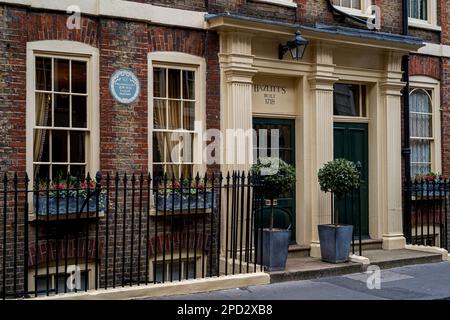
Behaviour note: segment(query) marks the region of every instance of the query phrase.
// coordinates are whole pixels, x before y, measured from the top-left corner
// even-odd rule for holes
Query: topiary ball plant
[[[360,187],[360,174],[354,162],[344,159],[336,159],[325,164],[322,169],[319,170],[318,177],[321,190],[327,193],[329,192],[334,194],[338,203],[335,207],[335,224],[338,225],[339,213],[339,202],[351,191]]]
[[[263,193],[265,197],[272,200],[277,197],[285,193],[290,192],[294,189],[296,180],[295,168],[279,158],[273,157],[263,157],[258,159],[256,163],[252,167],[252,174],[260,176],[264,184],[264,188]]]
[[[263,184],[262,186],[261,195],[267,199],[271,200],[273,204],[273,200],[285,193],[293,191],[295,187],[296,179],[295,167],[285,162],[279,158],[273,157],[263,157],[258,159],[251,169],[252,175],[260,177]],[[270,230],[273,230],[274,218],[273,205],[272,208],[270,218]]]

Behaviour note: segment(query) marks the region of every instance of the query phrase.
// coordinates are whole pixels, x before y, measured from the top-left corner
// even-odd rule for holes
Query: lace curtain
[[[409,8],[410,12],[409,16],[416,19],[427,20],[427,11],[428,0],[410,0],[410,3]]]
[[[412,176],[419,174],[428,174],[431,170],[431,143],[433,135],[432,132],[432,109],[430,97],[426,91],[422,90],[417,90],[410,94],[410,119],[411,141],[411,151],[412,149],[411,160],[412,165],[411,170]]]

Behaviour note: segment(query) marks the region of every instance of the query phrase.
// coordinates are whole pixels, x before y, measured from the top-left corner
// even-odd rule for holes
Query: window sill
[[[58,216],[53,214],[46,216],[48,215],[40,215],[36,216],[36,214],[29,214],[29,219],[28,217],[29,222],[47,222],[47,218],[49,222],[53,222],[57,221],[59,222],[90,219],[95,219],[97,218],[97,214],[94,210],[94,212],[85,213],[85,212],[78,215],[76,214],[71,213],[67,214],[59,214]],[[105,212],[101,210],[98,214],[98,218],[102,218],[105,217]]]
[[[435,25],[425,22],[423,22],[416,20],[411,20],[410,18],[409,22],[409,26],[415,28],[423,29],[428,30],[441,32],[443,27]]]
[[[165,211],[166,217],[177,216],[182,216],[189,215],[191,216],[196,215],[209,214],[213,211],[212,210],[211,208],[204,209],[206,208],[201,208],[199,207],[196,212],[196,209],[189,209],[191,210],[186,209],[180,210],[181,209],[175,210],[174,210],[172,215],[172,210],[169,208]],[[149,216],[153,217],[157,217],[159,218],[164,216],[164,210],[156,210],[156,208],[152,208],[149,213]]]
[[[297,3],[294,2],[289,0],[253,0],[256,2],[260,2],[282,6],[294,8],[297,8]]]

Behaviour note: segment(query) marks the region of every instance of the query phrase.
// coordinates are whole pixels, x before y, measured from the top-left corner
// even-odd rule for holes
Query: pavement
[[[450,261],[430,264],[413,265],[384,270],[380,270],[376,266],[372,266],[367,272],[311,280],[284,282],[265,285],[188,295],[164,297],[158,298],[164,300],[439,300],[450,299]]]

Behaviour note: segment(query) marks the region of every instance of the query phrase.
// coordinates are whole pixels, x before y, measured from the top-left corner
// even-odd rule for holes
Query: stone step
[[[296,245],[290,245],[289,248],[289,253],[288,257],[291,258],[297,258],[308,257],[310,254],[310,246],[302,245],[294,244]],[[375,250],[382,249],[382,240],[370,239],[365,239],[367,240],[362,240],[362,246],[363,252],[369,250]],[[359,249],[359,241],[355,241],[355,252],[358,253]]]
[[[362,272],[366,271],[368,266],[363,264],[350,262],[341,264],[333,264],[322,262],[319,258],[305,257],[299,257],[293,258],[289,257],[287,263],[285,271],[270,272],[271,283],[301,280],[305,280],[343,275]],[[376,265],[382,269],[386,269],[408,265],[417,264],[436,263],[442,261],[442,255],[433,253],[423,252],[412,250],[402,249],[389,251],[385,250],[368,250],[362,255],[370,259],[370,265]]]

